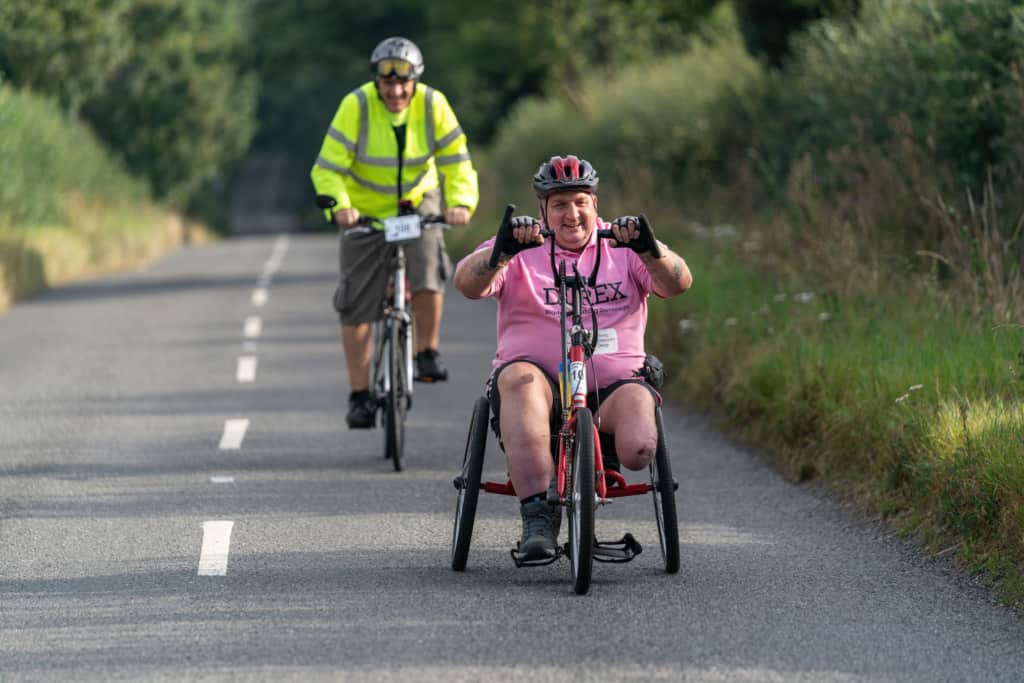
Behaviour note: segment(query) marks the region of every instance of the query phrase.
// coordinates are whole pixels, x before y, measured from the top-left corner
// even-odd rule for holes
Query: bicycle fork
[[[384,388],[385,394],[391,390],[391,368],[392,356],[390,352],[391,334],[396,325],[405,330],[405,334],[400,340],[404,345],[404,349],[399,350],[405,366],[402,376],[404,381],[404,396],[412,397],[413,388],[412,319],[407,308],[406,259],[402,245],[396,245],[395,264],[391,286],[392,299],[384,329],[385,337],[384,341],[383,366]]]

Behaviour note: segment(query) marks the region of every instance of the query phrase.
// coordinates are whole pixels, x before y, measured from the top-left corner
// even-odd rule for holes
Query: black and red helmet
[[[538,197],[545,198],[554,192],[570,190],[578,190],[592,192],[596,190],[599,180],[597,173],[590,163],[573,155],[563,157],[555,156],[540,166],[533,179],[533,185]]]

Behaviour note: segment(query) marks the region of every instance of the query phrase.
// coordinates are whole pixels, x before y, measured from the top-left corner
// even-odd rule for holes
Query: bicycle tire
[[[466,567],[471,543],[477,504],[479,497],[483,464],[486,452],[489,405],[487,397],[479,397],[474,406],[469,428],[460,479],[455,480],[458,492],[452,538],[451,565],[454,571],[464,571]]]
[[[395,471],[401,471],[403,467],[405,421],[407,410],[405,372],[406,365],[405,356],[404,324],[396,322],[390,325],[388,343],[388,367],[390,387],[385,400],[385,452],[387,457],[391,459]]]
[[[575,430],[573,442],[568,501],[570,564],[575,594],[583,595],[589,591],[593,569],[595,501],[594,440],[593,416],[588,408],[580,408],[575,414]]]
[[[655,413],[658,441],[655,457],[650,466],[650,472],[656,521],[658,528],[659,540],[666,573],[676,574],[680,567],[680,551],[678,521],[675,494],[675,480],[673,479],[664,431],[660,407],[656,407]]]

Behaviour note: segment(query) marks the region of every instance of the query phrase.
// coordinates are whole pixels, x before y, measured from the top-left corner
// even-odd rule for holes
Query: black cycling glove
[[[636,223],[639,234],[636,238],[627,243],[615,242],[615,247],[628,247],[638,254],[649,253],[655,258],[661,258],[661,251],[649,221],[643,213],[638,216],[623,216],[611,222],[623,229],[627,228],[628,221],[632,220]]]
[[[515,205],[509,204],[506,208],[505,214],[497,232],[489,263],[492,268],[497,267],[501,254],[511,257],[523,250],[537,246],[539,243],[524,244],[518,241],[513,234],[516,227],[529,227],[538,222],[535,218],[527,216],[511,216],[515,209]]]

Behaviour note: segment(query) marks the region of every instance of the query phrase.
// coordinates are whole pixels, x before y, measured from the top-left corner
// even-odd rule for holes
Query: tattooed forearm
[[[498,274],[507,264],[507,260],[500,260],[496,268],[491,267],[489,263],[490,253],[479,253],[463,262],[455,273],[454,284],[466,297],[475,298],[486,295]]]
[[[486,278],[494,274],[497,269],[490,267],[488,260],[480,260],[472,265],[472,273],[475,277],[482,278]]]
[[[682,258],[673,252],[667,250],[660,259],[645,259],[645,264],[653,280],[655,292],[662,296],[673,296],[689,288],[691,280],[689,270]]]

